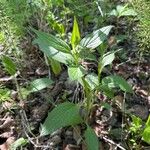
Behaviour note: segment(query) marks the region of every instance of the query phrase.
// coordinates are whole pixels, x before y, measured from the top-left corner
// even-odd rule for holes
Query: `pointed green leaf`
[[[17,71],[16,65],[15,64],[9,57],[5,56],[3,56],[2,59],[2,63],[6,70],[10,75],[14,75]]]
[[[109,25],[111,26],[107,26],[97,30],[92,33],[93,34],[88,35],[81,40],[80,44],[83,48],[84,47],[91,49],[95,49],[97,47],[106,40],[109,33],[113,26]]]
[[[38,35],[37,39],[35,39],[33,43],[39,45],[41,51],[46,54],[47,57],[50,57],[62,63],[67,64],[69,64],[67,63],[73,61],[73,58],[71,54],[70,53],[70,49],[68,45],[61,40],[56,38],[56,37],[53,36],[46,33],[35,30],[33,31]]]
[[[106,85],[110,88],[118,87],[122,90],[126,92],[132,93],[133,91],[132,92],[132,87],[130,86],[126,80],[119,76],[112,76],[114,75],[103,78],[102,83],[102,85]]]
[[[50,46],[54,48],[59,51],[63,52],[68,53],[70,52],[70,48],[68,44],[59,38],[57,38],[57,37],[47,33],[40,31],[36,30],[32,28],[31,30],[37,34],[39,41],[40,39],[42,43],[43,40],[45,40],[45,44],[46,43]]]
[[[99,84],[98,77],[96,74],[92,73],[93,74],[88,74],[85,78],[85,79],[88,83],[90,87],[92,90],[96,88]]]
[[[52,71],[53,71],[55,75],[59,75],[61,71],[62,71],[61,66],[59,62],[53,59],[50,59]]]
[[[31,91],[31,92],[35,92],[43,89],[50,86],[53,82],[51,79],[47,78],[39,78],[41,79],[37,79],[33,81],[30,83]]]
[[[142,136],[142,139],[149,144],[150,144],[150,126],[149,126],[145,128]]]
[[[86,130],[84,135],[85,137],[85,141],[87,145],[87,149],[90,150],[99,150],[99,144],[98,139],[93,129],[88,126]]]
[[[115,57],[114,53],[115,55],[115,52],[109,52],[105,54],[100,61],[101,61],[100,64],[101,64],[101,68],[103,68],[108,65],[111,64]]]
[[[68,69],[68,73],[70,80],[78,80],[82,78],[80,77],[83,77],[85,73],[85,70],[81,67],[69,67]]]
[[[64,102],[66,103],[63,103],[59,105],[50,112],[49,112],[48,116],[45,121],[43,125],[42,124],[41,136],[50,134],[56,130],[62,127],[73,125],[74,125],[78,124],[82,122],[82,120],[79,114],[79,109],[81,108],[77,105],[73,103],[68,102]]]
[[[146,126],[150,126],[150,114],[146,122]]]
[[[80,40],[80,34],[78,24],[75,16],[74,18],[74,22],[72,34],[71,39],[71,44],[74,49],[76,46],[76,44],[77,46]]]

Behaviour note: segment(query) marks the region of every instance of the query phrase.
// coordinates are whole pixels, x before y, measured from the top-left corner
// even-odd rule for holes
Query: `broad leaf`
[[[43,125],[42,124],[41,136],[50,134],[54,132],[56,130],[62,127],[73,125],[74,125],[78,124],[82,122],[82,120],[79,114],[79,109],[81,108],[77,105],[69,102],[64,102],[66,103],[63,103],[59,105],[50,112],[49,112],[48,116],[45,121]]]
[[[89,85],[92,90],[96,88],[99,84],[98,77],[96,74],[92,73],[93,74],[88,74],[85,78],[85,79]]]
[[[112,98],[114,97],[114,91],[106,84],[100,86],[100,90],[102,90],[107,97]]]
[[[150,126],[149,126],[145,128],[143,134],[142,135],[142,139],[149,144],[150,144]]]
[[[61,66],[59,62],[53,59],[50,59],[51,66],[52,70],[53,71],[55,75],[59,75],[61,71],[62,71]]]
[[[113,76],[109,76],[102,79],[102,85],[105,85],[109,87],[110,88],[118,87],[122,90],[126,92],[132,93],[132,87],[128,84],[126,80],[119,76],[115,76],[111,75]]]
[[[36,30],[32,28],[32,32],[33,31],[37,34],[38,38],[38,39],[43,40],[45,40],[48,44],[49,45],[54,48],[58,50],[59,51],[66,52],[64,53],[69,53],[70,52],[70,48],[67,43],[62,40],[59,38],[57,38],[57,37],[47,33],[40,31]]]
[[[85,141],[87,145],[87,149],[90,150],[99,150],[99,144],[98,139],[93,129],[88,126],[86,130],[84,135],[85,137]]]
[[[4,66],[7,72],[11,75],[15,75],[15,74],[17,71],[16,65],[15,64],[9,57],[5,56],[3,56],[2,59],[3,66]]]
[[[92,33],[93,34],[88,35],[81,40],[80,45],[83,47],[91,49],[95,49],[97,47],[107,39],[107,35],[108,35],[113,26],[109,25],[111,26],[107,26],[97,30]]]
[[[79,80],[84,76],[85,72],[85,71],[82,67],[78,66],[80,67],[69,67],[68,69],[68,73],[70,80]]]
[[[59,39],[59,40],[55,37],[46,33],[34,30],[34,31],[38,36],[38,38],[34,40],[33,44],[38,44],[40,48],[41,51],[45,53],[47,57],[50,57],[62,63],[67,64],[69,62],[73,61],[73,58],[71,54],[68,53],[70,53],[70,49],[68,45],[65,45],[67,44],[63,42],[65,41],[63,41]]]
[[[51,79],[45,78],[39,78],[41,79],[37,79],[31,82],[30,85],[31,88],[31,92],[35,92],[43,89],[50,86],[53,82]]]
[[[114,53],[115,55],[115,52],[109,52],[105,54],[100,61],[101,67],[102,68],[103,68],[108,65],[111,64],[115,57]]]
[[[76,44],[77,46],[80,40],[80,34],[78,24],[75,16],[74,18],[74,22],[72,34],[71,39],[71,44],[74,49],[76,46]]]

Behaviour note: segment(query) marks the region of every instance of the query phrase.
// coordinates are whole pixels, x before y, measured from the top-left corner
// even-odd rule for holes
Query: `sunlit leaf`
[[[34,41],[34,42],[32,43],[40,45],[39,46],[41,51],[48,57],[50,57],[62,63],[67,64],[72,61],[73,61],[73,58],[71,54],[70,53],[70,48],[65,42],[60,39],[57,38],[52,35],[50,35],[46,33],[35,30],[34,31],[38,36]]]
[[[74,49],[75,47],[79,42],[80,40],[80,34],[78,24],[75,16],[74,18],[74,22],[72,34],[71,39],[71,44]]]
[[[94,74],[90,74],[86,75],[85,79],[88,83],[91,88],[91,89],[95,89],[99,84],[98,77],[97,75],[93,73]]]
[[[95,31],[91,34],[88,35],[81,40],[80,45],[83,47],[91,49],[95,49],[97,47],[106,40],[109,33],[113,26],[109,25],[111,26],[107,26],[102,28]]]
[[[115,76],[111,75],[113,76],[109,76],[102,79],[102,85],[106,85],[110,88],[113,88],[118,87],[122,90],[126,92],[132,93],[133,91],[132,92],[132,87],[129,85],[127,81],[120,76],[115,75],[117,76]]]
[[[150,144],[150,126],[149,126],[145,128],[143,134],[142,135],[142,139],[149,144]]]
[[[83,77],[85,73],[85,70],[81,67],[69,67],[68,69],[68,73],[70,80],[78,80],[82,78],[80,77]]]
[[[102,68],[103,68],[108,65],[111,64],[115,57],[115,52],[109,52],[107,53],[102,57],[100,61],[101,67]]]
[[[31,91],[34,92],[38,91],[50,86],[53,82],[51,79],[47,78],[39,78],[41,79],[37,79],[33,81],[30,83]]]
[[[68,102],[64,102],[66,103],[63,103],[59,105],[50,112],[49,112],[48,116],[45,121],[43,125],[42,124],[41,136],[50,134],[56,130],[62,127],[73,125],[74,125],[78,124],[82,122],[82,120],[79,114],[79,109],[81,108],[77,105],[73,103]]]
[[[10,150],[17,150],[19,147],[24,146],[28,143],[28,140],[23,138],[20,138],[18,139],[11,145]]]
[[[54,48],[59,51],[69,53],[70,52],[70,48],[67,43],[62,40],[61,39],[56,37],[57,36],[52,36],[54,35],[50,34],[40,31],[36,30],[32,28],[32,32],[33,30],[37,35],[39,40],[43,41],[44,39],[45,43],[46,43],[50,46]]]

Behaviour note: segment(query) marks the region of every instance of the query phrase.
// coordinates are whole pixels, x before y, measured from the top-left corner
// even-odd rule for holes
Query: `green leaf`
[[[133,9],[129,9],[128,7],[128,9],[122,12],[120,16],[136,16],[137,14]]]
[[[43,39],[45,42],[46,43],[50,46],[54,48],[59,51],[67,53],[70,53],[70,48],[68,44],[59,38],[57,38],[57,37],[47,33],[33,29],[32,27],[31,30],[37,34],[38,38],[42,43]]]
[[[132,117],[133,124],[137,127],[141,127],[142,125],[142,119],[134,115],[130,116]]]
[[[63,41],[59,39],[59,40],[55,37],[46,33],[34,30],[38,36],[38,38],[34,40],[33,44],[38,44],[40,48],[41,51],[48,57],[50,57],[62,63],[67,64],[72,61],[74,60],[71,54],[70,55],[70,50],[69,46],[64,43],[64,41]]]
[[[114,53],[115,55],[115,52],[109,52],[105,54],[100,61],[101,67],[102,68],[103,68],[108,65],[111,64],[115,57]]]
[[[47,135],[50,134],[56,130],[62,127],[73,125],[74,125],[78,124],[82,122],[82,118],[80,117],[79,112],[80,107],[78,105],[68,102],[64,102],[66,103],[63,103],[59,105],[50,112],[49,112],[48,116],[45,121],[43,125],[42,124],[41,136]]]
[[[149,126],[150,128],[150,114],[146,122],[146,126]]]
[[[28,140],[23,138],[20,138],[18,139],[11,145],[10,150],[18,150],[16,149],[22,146],[25,146],[28,142]]]
[[[17,71],[16,65],[15,64],[9,57],[5,56],[3,56],[2,59],[2,63],[6,70],[10,75],[15,75],[15,74]]]
[[[91,49],[95,49],[97,47],[107,39],[107,35],[108,35],[113,26],[109,25],[111,26],[107,26],[97,30],[92,33],[93,34],[88,35],[81,40],[80,44],[83,48],[84,47]]]
[[[78,24],[75,16],[74,18],[74,22],[72,34],[71,39],[71,44],[74,49],[76,46],[76,44],[77,46],[80,40],[80,34]]]
[[[102,90],[107,97],[112,98],[114,97],[114,92],[110,87],[109,88],[107,84],[102,85],[100,86],[100,90]]]
[[[53,71],[55,75],[59,75],[61,71],[62,71],[61,66],[59,62],[53,59],[50,59],[52,71]]]
[[[85,71],[82,67],[78,66],[80,67],[69,67],[68,69],[68,73],[70,80],[79,80],[85,75]]]
[[[88,126],[86,130],[84,135],[85,137],[85,141],[87,145],[87,149],[90,150],[99,150],[99,144],[98,139],[93,129]]]
[[[50,86],[53,82],[51,79],[47,78],[39,78],[41,79],[37,79],[33,81],[30,83],[31,91],[31,92],[35,92],[43,89]]]
[[[96,88],[98,86],[99,86],[98,76],[96,74],[92,73],[87,75],[86,75],[85,79],[89,85],[92,90]]]
[[[142,139],[149,144],[150,144],[150,126],[149,126],[145,128],[143,134],[142,135]]]
[[[115,76],[111,75],[113,76],[109,76],[102,79],[102,85],[105,85],[109,87],[109,88],[113,88],[118,87],[122,90],[126,92],[132,93],[133,91],[132,92],[132,87],[128,84],[126,80],[119,76]]]

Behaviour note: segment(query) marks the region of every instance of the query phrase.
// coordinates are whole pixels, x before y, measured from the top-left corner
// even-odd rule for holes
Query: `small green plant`
[[[132,93],[132,89],[130,86],[122,77],[114,75],[102,78],[101,74],[105,66],[110,65],[114,59],[116,51],[106,52],[107,47],[106,43],[107,37],[109,33],[113,26],[107,26],[99,29],[81,39],[80,33],[77,21],[75,16],[74,21],[72,34],[70,42],[71,46],[62,40],[50,34],[39,31],[32,29],[37,35],[37,37],[33,43],[39,45],[41,51],[48,57],[58,61],[66,65],[67,67],[69,78],[70,80],[79,82],[83,86],[84,92],[84,99],[83,103],[77,104],[72,103],[67,101],[61,104],[60,104],[49,113],[47,118],[43,125],[42,124],[41,136],[45,135],[50,134],[59,128],[71,125],[76,125],[80,123],[84,123],[88,126],[84,134],[85,140],[88,146],[88,149],[91,150],[94,148],[96,150],[98,149],[98,140],[94,132],[88,124],[88,119],[91,113],[91,111],[94,106],[94,102],[96,101],[96,97],[95,93],[100,91],[105,93],[108,97],[113,98],[113,88],[119,87],[123,91]],[[87,61],[92,61],[98,62],[97,75],[93,72],[89,72],[87,68],[83,64]],[[97,49],[100,56],[98,60],[93,53]],[[81,115],[79,112],[82,107],[86,113]]]
[[[139,141],[143,140],[144,141],[149,144],[150,144],[150,115],[148,118],[146,122],[146,123],[140,119],[140,118],[133,115],[132,115],[131,119],[132,118],[131,126],[130,124],[129,130],[131,137],[130,136],[130,141],[133,146],[133,148],[140,149],[141,147],[139,146],[141,146]]]
[[[2,103],[2,102],[11,100],[11,95],[10,97],[11,91],[12,90],[8,90],[10,89],[4,87],[0,85],[0,103]]]
[[[134,9],[128,7],[128,4],[124,5],[125,6],[121,5],[117,5],[115,10],[114,8],[109,14],[111,16],[115,16],[116,18],[116,33],[118,33],[118,30],[117,32],[119,25],[119,21],[121,17],[122,17],[136,16],[137,14],[134,10]]]

